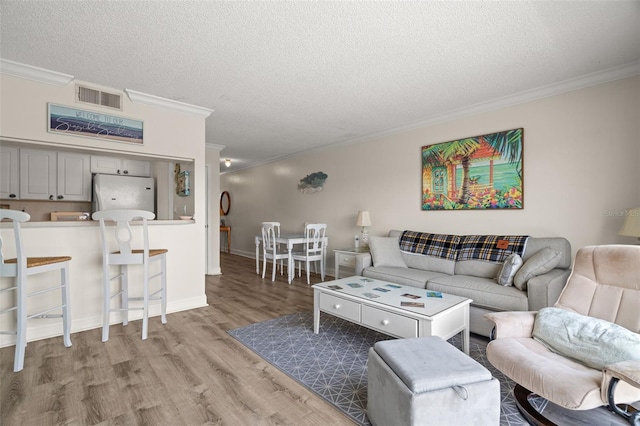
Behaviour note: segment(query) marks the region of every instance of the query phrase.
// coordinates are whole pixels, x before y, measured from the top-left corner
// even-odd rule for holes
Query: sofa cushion
[[[408,268],[412,268],[443,273],[450,275],[453,275],[456,267],[456,263],[455,261],[432,256],[410,253],[402,253],[402,256]]]
[[[520,268],[523,264],[522,258],[517,254],[513,253],[509,255],[503,264],[496,278],[497,283],[504,286],[509,286],[513,284],[513,280],[515,275]]]
[[[455,265],[455,275],[466,275],[485,278],[495,278],[502,264],[478,260],[466,260],[464,261],[457,261]]]
[[[395,237],[389,237],[371,236],[370,238],[369,245],[373,263],[377,267],[397,267],[406,268],[407,266],[403,259],[399,246],[399,240]]]
[[[368,267],[363,270],[362,274],[366,277],[394,283],[402,285],[406,285],[424,289],[428,280],[437,277],[446,275],[438,272],[409,268],[387,267]]]
[[[558,237],[544,237],[540,238],[530,237],[527,242],[527,245],[524,254],[520,256],[523,258],[523,262],[525,262],[532,256],[539,251],[547,247],[562,253],[557,268],[569,269],[571,267],[572,259],[572,254],[570,242],[566,238]]]
[[[526,260],[514,277],[514,286],[521,290],[526,291],[527,283],[533,277],[547,273],[557,266],[560,261],[561,253],[548,247],[545,247]]]
[[[500,311],[524,310],[528,310],[528,300],[526,292],[521,291],[511,286],[506,287],[497,285],[494,278],[484,278],[460,275],[453,276],[443,276],[430,278],[426,287],[428,290],[439,291],[450,294],[473,299],[472,305],[478,306]]]
[[[614,323],[593,317],[583,315],[560,308],[548,307],[540,310],[536,316],[533,332],[533,338],[548,347],[550,350],[578,361],[590,367],[601,370],[607,365],[626,360],[640,360],[640,335]]]

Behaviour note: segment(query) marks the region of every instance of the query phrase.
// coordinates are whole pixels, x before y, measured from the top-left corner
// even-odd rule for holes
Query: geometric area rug
[[[313,333],[313,311],[305,311],[227,331],[228,333],[268,362],[336,407],[357,423],[363,425],[371,425],[366,415],[367,399],[367,364],[368,350],[378,341],[394,338],[327,314],[321,313],[320,331],[317,335]],[[501,426],[522,426],[528,424],[517,410],[512,394],[514,383],[491,365],[485,358],[485,342],[470,341],[470,356],[488,369],[494,377],[500,381],[501,391]],[[458,334],[448,342],[461,349],[461,340]]]

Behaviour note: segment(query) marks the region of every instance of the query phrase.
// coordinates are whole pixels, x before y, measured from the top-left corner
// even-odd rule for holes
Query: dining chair
[[[99,219],[102,239],[103,263],[103,320],[102,341],[106,342],[109,338],[110,312],[123,312],[123,325],[128,325],[128,310],[142,310],[142,340],[147,339],[149,302],[159,300],[161,304],[161,322],[166,325],[166,305],[167,301],[166,290],[166,257],[167,249],[149,249],[149,241],[147,221],[155,218],[155,214],[149,211],[129,209],[115,209],[95,212],[92,216],[93,220]],[[143,272],[142,297],[129,297],[129,265],[142,265]],[[133,232],[131,226],[131,221],[142,219],[142,249],[132,249]],[[112,252],[109,248],[109,239],[107,230],[106,221],[112,221],[116,223],[113,229],[119,251]],[[160,277],[160,284],[157,290],[150,294],[149,280]],[[120,290],[112,295],[111,282],[120,279]],[[159,262],[159,272],[150,276],[150,263]],[[120,308],[111,308],[111,300],[120,296]],[[129,307],[129,301],[142,301],[142,307]],[[115,266],[119,269],[117,275],[111,276],[111,266]]]
[[[289,269],[289,254],[287,250],[282,248],[280,244],[277,243],[276,238],[276,226],[272,223],[266,222],[263,223],[261,233],[262,233],[263,253],[263,267],[262,278],[265,278],[267,263],[268,259],[272,259],[273,263],[272,276],[272,281],[275,281],[275,277],[277,265],[277,261],[281,259],[281,263],[287,258],[287,266]],[[281,274],[283,269],[283,265],[281,265]]]
[[[262,222],[261,226],[263,227],[266,225],[271,225],[274,227],[274,231],[276,238],[279,238],[281,234],[280,231],[281,226],[279,222],[271,221],[273,222]],[[281,259],[280,264],[280,270],[281,276],[284,272],[284,261],[285,260]],[[285,248],[283,245],[278,243],[278,249],[282,252]]]
[[[315,224],[307,224],[305,228],[305,235],[304,252],[294,252],[292,256],[294,261],[305,262],[305,266],[307,277],[307,283],[310,284],[310,262],[320,261],[320,272],[322,281],[324,281],[325,269],[325,261],[324,257],[325,253],[325,238],[327,225],[314,223]]]
[[[303,233],[306,237],[306,227],[311,224],[318,223],[316,222],[305,222],[304,224]],[[301,274],[301,270],[303,262],[304,261],[298,261],[298,275],[300,278]],[[315,262],[311,265],[313,266],[313,273],[317,273],[316,263]],[[304,250],[306,251],[307,244],[304,245]],[[294,273],[295,271],[295,264],[294,266]]]
[[[63,328],[63,342],[66,348],[72,346],[70,335],[71,324],[69,296],[69,264],[72,257],[66,256],[44,257],[27,257],[21,230],[21,223],[30,220],[30,214],[21,211],[0,209],[0,220],[8,219],[13,222],[14,241],[16,258],[5,258],[4,253],[0,250],[0,277],[6,277],[15,278],[14,285],[0,290],[0,293],[14,291],[16,304],[2,310],[0,314],[16,311],[16,331],[2,330],[0,334],[16,334],[16,344],[14,360],[14,373],[23,370],[25,354],[27,319],[62,318]],[[27,314],[27,298],[37,296],[60,289],[61,295],[61,303],[37,313]],[[27,277],[33,275],[52,271],[60,271],[60,283],[54,283],[49,287],[27,293]],[[4,243],[2,236],[0,234],[0,249],[7,248]],[[59,309],[61,313],[50,313]]]

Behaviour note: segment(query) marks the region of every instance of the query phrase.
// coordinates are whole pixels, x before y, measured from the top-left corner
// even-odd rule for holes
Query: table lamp
[[[370,226],[372,225],[369,212],[367,211],[359,211],[357,218],[356,225],[362,227],[361,234],[361,244],[368,245],[369,239],[368,233],[366,227]]]
[[[618,233],[618,235],[636,237],[640,241],[640,207],[635,208],[625,209],[625,221],[622,227]]]

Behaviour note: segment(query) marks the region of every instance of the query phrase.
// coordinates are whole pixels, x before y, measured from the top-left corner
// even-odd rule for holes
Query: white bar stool
[[[16,345],[14,363],[14,373],[23,370],[26,342],[27,319],[63,318],[63,337],[64,345],[69,348],[72,344],[70,337],[71,320],[69,310],[69,293],[68,289],[69,277],[69,262],[72,258],[68,256],[48,257],[27,257],[22,240],[21,229],[21,222],[30,221],[30,214],[20,211],[0,209],[0,219],[9,219],[13,221],[13,226],[16,258],[6,259],[2,253],[3,243],[3,238],[0,234],[0,277],[15,277],[15,285],[1,290],[0,293],[15,291],[16,297],[16,305],[0,311],[0,314],[16,311],[16,331],[0,331],[0,334],[16,334]],[[37,313],[27,314],[27,298],[53,291],[61,289],[61,304],[46,309]],[[27,277],[33,275],[56,270],[60,271],[60,283],[31,293],[27,293]],[[61,309],[61,314],[53,314],[49,312]]]
[[[147,339],[148,331],[148,313],[150,300],[161,300],[161,322],[166,325],[166,257],[167,249],[149,249],[147,220],[155,219],[155,214],[149,211],[128,209],[115,209],[95,212],[91,218],[99,220],[102,238],[103,258],[103,321],[102,342],[109,341],[110,312],[123,312],[123,325],[128,325],[128,310],[143,310],[142,340]],[[128,280],[128,265],[143,265],[143,297],[129,297]],[[133,233],[129,222],[142,219],[143,237],[143,249],[132,249]],[[119,251],[110,252],[105,221],[112,221],[116,222],[114,230]],[[149,295],[149,280],[160,276],[160,288]],[[149,265],[153,262],[160,262],[160,272],[149,276]],[[121,287],[119,291],[111,295],[111,281],[120,279]],[[121,295],[121,308],[111,308],[111,300]],[[130,308],[129,301],[142,300],[142,307]],[[111,278],[110,269],[111,265],[119,266],[119,273]]]

